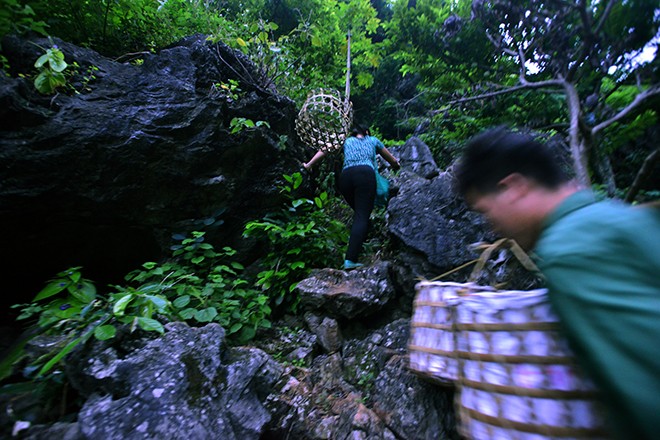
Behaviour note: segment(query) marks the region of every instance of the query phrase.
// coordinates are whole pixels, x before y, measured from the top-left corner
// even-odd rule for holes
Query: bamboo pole
[[[347,62],[346,79],[345,94],[345,98],[344,107],[347,114],[349,110],[350,98],[350,81],[351,59],[351,32],[349,28],[347,35]]]

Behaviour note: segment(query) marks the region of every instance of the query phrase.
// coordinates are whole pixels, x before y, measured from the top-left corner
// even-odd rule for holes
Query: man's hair
[[[552,189],[556,188],[567,181],[568,177],[560,165],[558,160],[548,146],[539,142],[530,136],[519,133],[513,132],[503,127],[498,127],[484,132],[472,138],[465,147],[463,154],[455,170],[455,174],[457,181],[457,190],[462,194],[472,190],[482,193],[496,192],[499,181],[511,174],[518,173],[533,180],[542,186]]]

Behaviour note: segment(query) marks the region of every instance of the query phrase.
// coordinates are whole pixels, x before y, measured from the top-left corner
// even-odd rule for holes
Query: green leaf
[[[229,330],[229,334],[231,334],[235,333],[240,330],[243,326],[243,324],[241,323],[234,323]]]
[[[26,337],[22,338],[24,339],[19,339],[18,342],[13,342],[14,345],[11,347],[9,352],[5,354],[2,360],[0,360],[0,380],[3,380],[12,375],[13,369],[13,365],[20,359],[25,355],[24,348],[26,344],[30,339]]]
[[[53,52],[53,56],[50,57],[49,62],[50,67],[53,71],[57,72],[61,72],[65,70],[69,65],[64,61],[64,56],[61,51],[57,50],[57,52]]]
[[[164,328],[160,322],[154,319],[150,318],[142,317],[138,317],[137,320],[139,327],[146,331],[156,331],[162,334],[164,333]]]
[[[179,314],[184,320],[188,320],[193,318],[193,317],[197,311],[197,310],[193,308],[189,308],[179,312]]]
[[[48,62],[49,58],[48,54],[42,54],[37,60],[34,65],[34,67],[39,68],[41,68]]]
[[[160,296],[150,295],[148,295],[144,297],[149,300],[156,308],[158,312],[164,312],[169,304],[168,300]]]
[[[62,280],[55,280],[47,285],[44,289],[37,294],[33,301],[37,301],[53,296],[67,288],[69,286],[69,282]]]
[[[246,48],[247,44],[242,38],[238,37],[236,40],[239,45]]]
[[[256,334],[256,330],[252,327],[244,327],[242,330],[240,338],[243,341],[248,341],[252,339],[253,339]]]
[[[81,309],[81,304],[77,302],[74,298],[69,298],[67,299],[58,299],[49,304],[47,311],[61,320],[67,319],[79,313]]]
[[[177,308],[182,308],[186,306],[190,303],[190,295],[182,295],[174,300],[173,305]]]
[[[117,329],[112,325],[103,325],[98,327],[94,331],[94,335],[97,339],[101,341],[111,339],[116,335]]]
[[[96,288],[90,281],[84,280],[76,285],[69,286],[69,290],[72,295],[79,300],[84,303],[89,303],[96,299]]]
[[[162,288],[161,284],[155,283],[150,283],[152,284],[147,284],[140,286],[137,290],[139,293],[147,295],[154,293],[161,292]]]
[[[85,339],[87,335],[83,336],[75,339],[68,344],[49,361],[43,366],[37,374],[37,377],[41,377],[51,369],[63,358],[68,354],[81,342]]]
[[[35,78],[34,83],[35,87],[40,93],[45,94],[50,94],[54,92],[56,88],[65,84],[66,84],[66,80],[62,74],[58,72],[54,72],[49,70],[44,70]]]
[[[209,307],[198,311],[194,314],[194,318],[199,322],[211,322],[218,314],[217,310],[213,307]]]
[[[127,306],[134,297],[134,295],[129,293],[122,297],[117,301],[113,307],[113,312],[115,315],[119,315],[123,314]]]

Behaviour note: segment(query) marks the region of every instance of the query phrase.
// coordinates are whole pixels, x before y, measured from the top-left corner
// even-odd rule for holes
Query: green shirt
[[[550,299],[566,331],[567,338],[580,364],[601,391],[614,434],[623,439],[660,439],[660,210],[652,208],[634,207],[613,201],[596,202],[591,192],[580,191],[567,198],[547,219],[535,250],[539,259],[539,267],[547,279]]]

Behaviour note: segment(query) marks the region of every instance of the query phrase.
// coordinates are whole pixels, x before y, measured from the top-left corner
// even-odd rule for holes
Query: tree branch
[[[572,82],[580,66],[586,58],[593,46],[593,42],[597,38],[592,28],[592,21],[587,9],[586,2],[582,0],[576,6],[578,13],[583,24],[584,32],[584,37],[576,53],[576,57],[573,61],[573,65],[569,68],[566,76],[566,80]]]
[[[516,92],[525,89],[536,89],[549,86],[559,87],[563,87],[563,82],[558,80],[550,80],[535,82],[529,82],[525,80],[523,84],[511,87],[501,90],[466,98],[462,98],[447,102],[446,105],[451,106],[462,103],[486,99],[497,96]],[[430,113],[433,115],[445,110],[434,110]]]
[[[656,85],[638,94],[633,101],[628,106],[624,108],[611,118],[593,127],[591,131],[593,136],[597,135],[601,131],[618,121],[626,117],[633,112],[643,103],[648,99],[656,95],[660,95],[660,85]]]
[[[595,34],[599,33],[602,29],[606,21],[610,14],[612,9],[617,2],[618,4],[618,0],[610,0],[607,5],[594,31]]]
[[[580,104],[578,92],[574,85],[568,81],[562,80],[562,85],[566,94],[569,118],[569,143],[576,173],[579,182],[583,185],[589,187],[591,183],[588,171],[587,155],[590,144],[585,136],[585,142],[581,142],[580,133]]]

